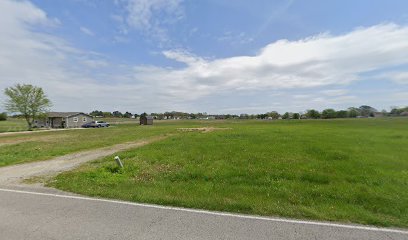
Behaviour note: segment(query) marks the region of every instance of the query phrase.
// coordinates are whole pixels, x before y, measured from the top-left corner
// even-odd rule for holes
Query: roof
[[[91,116],[82,112],[50,112],[46,114],[48,115],[47,116],[52,118],[57,117],[68,117],[77,115],[82,114],[89,116]]]

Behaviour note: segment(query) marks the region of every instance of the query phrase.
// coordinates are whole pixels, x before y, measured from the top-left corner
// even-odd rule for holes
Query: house
[[[38,127],[57,128],[77,128],[82,126],[82,125],[93,121],[93,116],[86,114],[82,112],[48,112],[43,119],[38,119],[34,121],[34,126]]]
[[[373,117],[384,117],[385,116],[383,112],[374,112],[373,115]]]
[[[140,119],[140,125],[153,125],[153,117],[151,116],[141,116]]]

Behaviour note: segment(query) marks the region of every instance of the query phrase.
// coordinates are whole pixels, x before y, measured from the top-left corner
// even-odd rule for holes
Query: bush
[[[4,121],[7,120],[7,113],[0,113],[0,121]]]

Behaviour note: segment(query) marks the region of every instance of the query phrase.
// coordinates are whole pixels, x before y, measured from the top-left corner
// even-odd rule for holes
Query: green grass
[[[29,134],[8,135],[0,136],[0,167],[15,164],[48,159],[70,153],[113,145],[126,142],[134,141],[160,135],[176,132],[176,128],[180,125],[187,126],[199,126],[206,122],[194,121],[158,121],[152,126],[140,126],[137,124],[125,124],[115,125],[108,128],[92,129],[57,131],[41,131]]]
[[[125,165],[124,171],[115,166],[112,156],[86,164],[76,170],[60,174],[48,185],[64,190],[87,195],[141,202],[242,213],[358,223],[386,226],[408,227],[408,119],[388,119],[381,119],[276,121],[226,121],[217,123],[217,127],[229,127],[233,130],[216,131],[208,133],[181,133],[159,142],[137,149],[120,153]]]
[[[27,130],[27,125],[25,121],[26,120],[21,119],[9,118],[8,120],[4,121],[0,121],[0,133],[5,132],[14,132],[23,131]]]

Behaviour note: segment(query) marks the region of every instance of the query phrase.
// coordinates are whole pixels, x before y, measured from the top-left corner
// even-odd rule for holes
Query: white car
[[[92,122],[84,124],[83,126],[82,124],[82,127],[87,128],[93,128],[108,127],[110,126],[110,124],[106,122],[102,121],[92,121]]]

